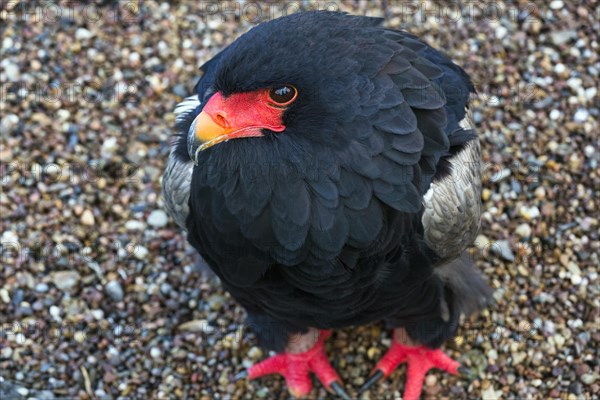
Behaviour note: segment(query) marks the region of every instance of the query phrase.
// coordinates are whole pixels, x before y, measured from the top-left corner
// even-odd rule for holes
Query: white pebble
[[[557,347],[559,348],[557,349],[561,349],[565,343],[566,340],[565,339],[562,335],[558,334],[555,334],[554,337],[553,337]]]
[[[57,117],[62,121],[65,121],[69,119],[71,115],[70,111],[69,111],[65,109],[61,109],[56,112]]]
[[[86,40],[92,38],[94,35],[94,33],[84,28],[78,28],[76,31],[75,35],[75,39],[78,40]]]
[[[128,230],[133,231],[146,229],[145,228],[146,225],[143,222],[136,220],[130,220],[125,223],[125,228]]]
[[[60,315],[60,310],[58,306],[53,305],[49,308],[49,312],[50,314],[55,320],[59,321],[61,320]]]
[[[4,38],[2,42],[2,48],[5,49],[10,49],[13,47],[14,43],[12,39],[13,38],[7,37]]]
[[[95,219],[93,214],[91,210],[87,209],[83,212],[83,213],[81,217],[81,223],[84,225],[91,226],[95,224]]]
[[[0,358],[6,359],[10,359],[12,355],[13,351],[11,347],[5,347],[0,350]]]
[[[585,90],[585,97],[589,100],[591,100],[595,98],[598,92],[597,88],[595,87],[591,87],[586,89]]]
[[[161,352],[159,348],[155,347],[152,347],[150,351],[150,354],[152,358],[159,358],[161,356]]]
[[[163,227],[167,224],[168,220],[168,217],[166,213],[162,210],[158,209],[159,210],[153,210],[149,215],[147,220],[148,224],[154,227],[158,228]]]
[[[577,110],[573,118],[574,118],[574,121],[581,123],[585,122],[588,118],[589,116],[589,112],[588,110],[584,108],[581,108]]]
[[[594,383],[598,378],[598,376],[593,374],[589,374],[589,373],[587,374],[583,374],[581,377],[581,381],[587,385],[590,385]]]
[[[1,288],[0,291],[0,300],[2,300],[2,302],[6,304],[10,303],[11,299],[8,290]]]
[[[4,71],[9,82],[13,82],[18,80],[20,76],[20,73],[18,65],[14,63],[10,62],[6,62],[4,65]]]
[[[581,270],[578,265],[574,262],[573,263],[572,261],[567,264],[567,268],[569,271],[570,272],[575,275],[581,275]]]
[[[577,77],[571,77],[573,78],[569,78],[566,83],[573,91],[577,92],[582,85],[582,79]]]
[[[138,259],[142,260],[146,258],[149,253],[148,249],[143,246],[139,245],[137,247],[136,245],[134,252],[134,256]]]
[[[91,315],[93,316],[95,320],[102,320],[104,317],[104,311],[101,309],[94,309],[90,311]]]
[[[544,323],[544,331],[548,334],[554,334],[555,330],[555,326],[554,322],[550,321],[551,320],[546,320]]]
[[[259,348],[255,346],[253,346],[248,352],[247,354],[250,359],[257,360],[261,358],[263,354],[262,350]]]
[[[499,25],[501,26],[496,27],[495,33],[497,38],[501,40],[502,39],[507,35],[508,31],[506,27]]]
[[[0,243],[7,244],[12,244],[17,245],[19,242],[19,237],[15,232],[8,230],[3,232],[2,236],[0,238]]]
[[[101,154],[103,158],[110,158],[114,153],[117,148],[117,138],[115,137],[108,137],[103,143],[101,149]]]
[[[129,62],[135,65],[137,65],[140,61],[140,57],[139,53],[135,52],[134,52],[129,55]]]
[[[528,220],[531,220],[539,217],[540,216],[540,212],[537,206],[526,207],[525,205],[520,208],[519,212],[521,216]]]
[[[556,120],[560,117],[561,113],[559,110],[555,109],[553,109],[550,113],[550,119],[555,120]]]
[[[565,64],[559,63],[557,64],[556,64],[554,68],[554,72],[559,75],[565,72],[566,70]]]
[[[531,228],[527,223],[523,223],[518,226],[515,231],[517,235],[521,237],[522,238],[528,238],[530,237],[532,233],[532,229]]]
[[[49,288],[47,284],[43,282],[39,283],[35,286],[35,291],[40,293],[44,293],[48,291]]]
[[[563,8],[564,6],[564,4],[562,0],[555,0],[550,3],[550,8],[554,10],[559,10]]]
[[[586,157],[591,158],[593,155],[595,151],[594,147],[591,145],[587,145],[584,149],[584,155],[585,153]]]

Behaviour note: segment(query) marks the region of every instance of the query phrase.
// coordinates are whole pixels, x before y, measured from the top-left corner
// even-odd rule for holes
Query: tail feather
[[[482,275],[476,268],[473,262],[465,251],[461,256],[443,265],[436,268],[435,273],[443,282],[446,289],[452,292],[451,302],[448,306],[452,307],[453,311],[459,315],[468,316],[479,311],[488,305],[491,301],[492,290],[484,280]]]

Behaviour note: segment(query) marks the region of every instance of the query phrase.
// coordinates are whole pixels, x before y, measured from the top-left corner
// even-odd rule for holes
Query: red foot
[[[415,346],[403,345],[399,343],[394,339],[392,345],[388,351],[375,367],[374,371],[380,370],[384,377],[388,377],[402,362],[406,361],[408,365],[404,395],[403,400],[418,400],[421,394],[423,381],[428,370],[432,368],[436,368],[444,370],[452,374],[457,374],[460,363],[455,361],[438,349],[431,349],[424,346]]]
[[[313,372],[322,383],[328,390],[337,392],[339,391],[341,380],[337,373],[331,366],[326,356],[324,345],[325,340],[331,335],[331,331],[327,330],[322,330],[316,343],[310,349],[305,352],[299,353],[281,353],[260,362],[254,365],[248,369],[248,379],[253,379],[269,374],[278,373],[284,376],[289,390],[292,395],[296,397],[301,397],[306,395],[311,391],[312,385],[309,373]]]

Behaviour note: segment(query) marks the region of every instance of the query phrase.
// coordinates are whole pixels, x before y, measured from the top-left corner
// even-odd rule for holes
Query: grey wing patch
[[[423,198],[424,208],[422,223],[424,227],[424,237],[427,244],[441,258],[448,261],[456,258],[474,241],[479,229],[481,212],[481,177],[480,146],[477,138],[467,143],[464,148],[449,160],[452,166],[450,174],[433,182]]]
[[[189,213],[189,196],[194,164],[191,159],[189,162],[180,160],[174,153],[174,149],[172,147],[162,179],[162,189],[165,202],[165,207],[175,221],[182,229],[186,229],[186,220]],[[176,122],[180,122],[185,117],[187,113],[193,111],[200,105],[197,96],[190,96],[177,105],[174,112],[176,116]]]
[[[167,161],[167,165],[163,174],[162,185],[163,196],[165,201],[165,207],[170,215],[174,218],[175,221],[181,228],[186,229],[186,220],[189,213],[189,198],[192,175],[194,165],[192,161],[188,162],[183,162],[176,157],[172,150]]]

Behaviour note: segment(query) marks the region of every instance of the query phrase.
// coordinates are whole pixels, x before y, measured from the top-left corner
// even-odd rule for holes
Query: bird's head
[[[313,12],[296,14],[264,23],[250,30],[222,52],[211,66],[209,81],[200,86],[204,91],[200,100],[204,105],[189,127],[187,140],[189,156],[198,164],[204,152],[220,152],[234,140],[243,139],[247,145],[255,145],[257,141],[272,143],[285,139],[297,147],[324,146],[339,147],[349,143],[361,116],[366,117],[378,110],[385,95],[385,87],[372,81],[394,54],[393,48],[383,45],[382,29],[378,19],[354,17],[340,13]],[[343,128],[354,125],[353,129]]]

